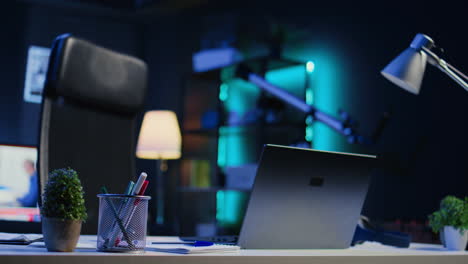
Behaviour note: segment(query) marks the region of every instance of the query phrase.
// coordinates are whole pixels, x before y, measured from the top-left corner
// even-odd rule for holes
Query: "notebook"
[[[240,250],[240,246],[230,245],[226,245],[216,244],[209,246],[198,247],[187,245],[163,244],[159,244],[157,245],[147,245],[146,251],[154,251],[170,253],[184,254],[219,253],[235,253]]]

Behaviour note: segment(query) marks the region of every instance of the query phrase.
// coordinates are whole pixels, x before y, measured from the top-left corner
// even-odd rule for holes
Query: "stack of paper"
[[[0,232],[0,244],[12,244],[23,245],[27,245],[36,241],[42,240],[42,234],[26,234],[10,233],[6,233]]]
[[[183,241],[178,237],[172,236],[160,236],[156,237],[148,237],[147,242],[146,251],[154,251],[171,253],[182,254],[189,254],[212,253],[235,253],[240,250],[240,246],[228,245],[216,244],[208,246],[200,246],[186,245],[187,241]],[[154,241],[157,244],[153,244]]]
[[[153,245],[147,245],[146,250],[149,251],[154,251],[171,253],[182,254],[190,254],[211,253],[235,253],[240,250],[240,246],[228,245],[224,245],[216,244],[209,246],[195,246],[179,244],[157,244]]]

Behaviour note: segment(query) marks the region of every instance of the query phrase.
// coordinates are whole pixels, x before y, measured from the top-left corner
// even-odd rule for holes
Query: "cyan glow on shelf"
[[[217,206],[216,218],[219,225],[226,227],[238,226],[242,223],[242,219],[245,213],[245,209],[247,198],[247,194],[244,192],[228,190],[221,190],[216,192]]]
[[[229,85],[225,83],[222,83],[220,86],[220,88],[219,99],[224,102],[225,101],[229,98]]]
[[[336,116],[340,107],[344,104],[345,100],[346,84],[346,78],[344,70],[344,63],[347,59],[339,56],[338,48],[334,47],[334,43],[328,43],[325,41],[316,43],[312,48],[311,43],[304,42],[288,49],[288,58],[298,59],[314,63],[313,72],[309,74],[310,78],[310,86],[313,92],[309,95],[306,94],[306,103],[310,103],[322,111],[330,114]],[[313,148],[323,150],[342,150],[340,138],[343,137],[327,126],[318,122],[312,122],[313,132],[305,132],[313,135]],[[306,62],[306,70],[308,68]],[[312,64],[309,67],[311,70]]]
[[[344,78],[339,58],[330,49],[311,49],[306,47],[302,49],[299,48],[291,52],[291,57],[302,59],[307,62],[304,70],[304,64],[297,66],[274,70],[267,73],[265,77],[268,81],[305,100],[307,104],[314,105],[321,110],[335,115],[343,101],[342,90]],[[222,168],[226,166],[236,166],[251,162],[257,158],[252,153],[251,148],[256,139],[238,127],[223,127],[220,131],[218,146],[218,165]],[[260,93],[260,89],[254,85],[239,79],[223,79],[226,86],[220,86],[220,99],[223,103],[226,113],[233,112],[237,114],[243,114],[256,107],[256,100]],[[246,194],[238,191],[217,191],[217,220],[220,225],[228,226],[241,222],[244,210],[241,206],[246,203]],[[306,118],[305,139],[313,144],[313,149],[334,150],[339,149],[337,138],[342,137],[325,125],[315,122],[310,118]],[[228,69],[224,75],[233,75]],[[304,92],[304,85],[308,86]]]

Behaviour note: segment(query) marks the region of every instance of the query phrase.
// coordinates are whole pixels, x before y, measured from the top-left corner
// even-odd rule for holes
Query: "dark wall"
[[[294,26],[308,37],[291,45],[284,52],[296,55],[294,48],[310,45],[312,49],[319,44],[332,46],[337,51],[336,56],[342,63],[343,85],[336,99],[340,102],[339,106],[348,111],[360,122],[360,130],[364,133],[370,133],[384,111],[391,110],[392,116],[378,143],[373,146],[355,146],[347,144],[343,138],[337,135],[336,150],[379,154],[381,165],[372,182],[364,213],[372,217],[392,219],[396,218],[424,220],[429,213],[436,209],[441,198],[448,194],[456,195],[460,197],[468,195],[468,166],[466,162],[468,143],[466,138],[468,106],[468,93],[444,74],[432,66],[427,66],[421,92],[418,96],[409,93],[385,80],[380,74],[385,65],[407,47],[417,33],[424,33],[433,38],[437,45],[445,50],[442,57],[466,73],[467,69],[468,54],[465,49],[468,38],[465,33],[466,23],[463,12],[466,8],[466,3],[450,3],[446,5],[420,5],[416,3],[393,2],[373,4],[326,4],[290,5],[286,13],[282,7],[272,7],[271,16]],[[332,113],[336,113],[339,109],[328,109]],[[250,18],[259,13],[249,13]]]
[[[234,5],[230,10],[220,9],[227,15],[237,14],[237,23],[246,25],[237,33],[260,39],[268,35],[269,27],[263,25],[270,23],[284,24],[289,31],[283,55],[299,60],[315,60],[310,54],[321,55],[314,50],[333,50],[333,60],[339,61],[340,75],[331,78],[340,78],[341,86],[330,100],[335,106],[325,105],[323,110],[335,115],[340,108],[349,112],[359,123],[359,130],[365,135],[371,135],[384,112],[391,112],[391,118],[376,145],[369,146],[351,145],[341,136],[330,130],[324,132],[333,139],[334,144],[329,145],[329,150],[377,154],[379,158],[379,167],[374,176],[364,210],[365,215],[379,219],[414,219],[425,220],[427,215],[438,207],[438,203],[445,195],[468,196],[468,166],[466,162],[468,143],[465,135],[468,128],[468,94],[465,90],[436,68],[428,65],[420,94],[416,96],[397,87],[382,77],[380,71],[395,57],[408,46],[417,33],[423,33],[433,38],[436,44],[445,50],[440,56],[463,72],[467,73],[468,54],[465,47],[468,40],[465,17],[466,3],[450,1],[444,4],[430,5],[406,1],[379,2],[371,1],[342,3],[337,1],[322,2],[282,1],[278,3],[271,0]]]
[[[179,17],[165,17],[160,19],[156,19],[147,25],[144,35],[144,60],[149,64],[149,86],[145,110],[153,110],[162,109],[175,111],[180,119],[181,116],[183,89],[185,77],[189,75],[191,71],[191,54],[197,49],[198,45],[197,30],[198,20],[193,17],[187,16]],[[167,191],[165,194],[166,211],[165,216],[166,227],[158,226],[155,230],[153,225],[149,226],[151,234],[173,234],[175,227],[174,211],[176,210],[177,196],[177,191]],[[150,182],[147,189],[147,193],[156,199],[156,185],[160,182],[156,160],[149,160],[137,159],[136,166],[138,172],[143,171],[147,172],[150,178]],[[166,190],[176,190],[176,186],[178,179],[178,170],[179,162],[176,160],[168,160],[168,166],[169,170],[165,178],[164,183]],[[150,219],[154,219],[156,212],[156,202],[155,201],[150,204]],[[142,112],[140,120],[144,117]]]
[[[2,6],[0,27],[2,34],[0,45],[0,55],[2,63],[0,63],[0,77],[1,81],[0,94],[0,142],[34,145],[38,143],[38,132],[40,105],[23,101],[23,93],[28,46],[32,45],[50,47],[54,37],[64,33],[70,33],[98,44],[121,52],[133,55],[140,55],[141,50],[140,31],[134,24],[116,19],[103,16],[91,15],[76,10],[29,4],[11,3]]]
[[[2,8],[0,12],[0,30],[1,34],[0,49],[0,56],[1,60],[0,67],[0,78],[1,82],[0,87],[1,91],[0,100],[0,142],[20,143],[22,141],[18,136],[21,119],[20,118],[24,104],[22,102],[22,87],[24,79],[24,69],[26,64],[25,59],[25,52],[21,45],[24,41],[23,31],[25,26],[25,19],[26,15],[22,9],[17,4],[6,4],[5,8]],[[36,137],[24,143],[33,144],[36,142]],[[33,131],[36,133],[37,129]]]

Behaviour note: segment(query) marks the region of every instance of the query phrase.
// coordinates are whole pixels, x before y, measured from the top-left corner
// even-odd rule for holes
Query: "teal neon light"
[[[306,87],[306,103],[309,105],[313,105],[314,103],[314,93],[312,87],[308,87],[307,89]]]
[[[256,138],[254,133],[248,133],[252,131],[252,127],[233,126],[231,127],[222,127],[219,129],[218,150],[218,166],[222,168],[228,166],[239,166],[243,165],[247,163],[251,163],[255,161],[257,157],[255,151],[252,151],[251,146],[255,146],[255,140]]]
[[[216,218],[218,225],[225,227],[231,227],[240,226],[245,212],[247,201],[247,194],[243,192],[230,190],[221,190],[216,193],[217,209]]]
[[[341,83],[343,78],[343,74],[340,71],[339,61],[328,51],[323,51],[314,56],[314,60],[319,67],[316,68],[314,72],[314,105],[319,109],[330,114],[335,115],[342,104],[342,99],[340,95]],[[322,123],[317,122],[313,125],[314,129],[314,149],[331,150],[340,150],[340,135]]]
[[[315,45],[311,45],[311,43],[305,42],[293,47],[288,50],[288,57],[302,60],[305,58],[313,61],[313,74],[308,74],[311,77],[310,86],[313,90],[312,96],[306,96],[306,100],[311,100],[312,104],[320,110],[330,114],[336,116],[338,109],[344,105],[346,96],[344,94],[347,90],[343,88],[346,81],[345,73],[340,69],[344,69],[344,62],[347,58],[342,58],[336,55],[341,54],[338,47],[335,49],[335,43],[331,43],[319,40]],[[313,127],[313,149],[341,151],[346,143],[339,134],[327,126],[319,122],[314,122]],[[306,63],[306,71],[312,69],[311,65],[308,68]]]
[[[276,85],[301,98],[305,99],[306,103],[312,105],[325,112],[335,115],[337,111],[344,102],[342,86],[345,78],[341,61],[327,43],[323,43],[323,48],[311,48],[307,45],[288,52],[288,57],[302,59],[306,58],[315,59],[301,66],[285,68],[266,73],[266,79]],[[255,138],[251,136],[245,128],[237,127],[222,127],[220,131],[218,150],[218,165],[222,168],[228,166],[236,166],[251,162],[257,158],[255,152],[251,151],[251,146],[257,143]],[[219,95],[228,117],[242,118],[247,112],[255,108],[260,89],[253,85],[239,79],[231,78],[223,78],[225,86],[221,86]],[[221,226],[230,226],[237,225],[242,218],[242,204],[246,204],[242,195],[230,193],[235,191],[217,191],[217,220]],[[306,125],[305,139],[313,144],[314,149],[333,150],[340,150],[340,140],[341,136],[326,126],[309,118],[305,121]],[[309,81],[304,97],[304,73],[308,73]],[[223,75],[233,75],[228,71]]]
[[[315,65],[312,61],[308,61],[306,64],[307,77],[306,75],[307,80],[306,85],[307,83],[306,92],[306,102],[309,106],[314,104],[314,97],[313,84],[311,83],[312,77],[312,73],[313,73],[315,69]],[[305,121],[306,125],[305,130],[305,139],[312,147],[313,141],[313,132],[314,134],[313,127],[313,120],[311,116],[308,116]]]
[[[233,78],[233,68],[224,68],[221,73],[221,77],[224,82],[220,87],[219,97],[222,102],[225,113],[228,120],[242,120],[249,112],[256,107],[256,99],[260,93],[259,89],[254,85],[238,78]],[[256,159],[255,154],[250,151],[250,147],[252,144],[251,139],[245,136],[243,132],[246,128],[231,126],[233,127],[221,127],[219,131],[218,146],[218,166],[222,168],[228,166],[236,166],[252,162]]]
[[[216,194],[216,218],[217,222],[222,222],[229,217],[225,216],[229,213],[227,211],[226,213],[225,202],[225,191],[217,191]]]
[[[220,135],[218,139],[218,150],[217,161],[218,167],[222,168],[226,166],[227,146],[226,138],[223,136],[222,136],[220,132]]]
[[[312,116],[308,116],[305,121],[306,125],[305,136],[306,141],[310,143],[312,143],[314,139],[314,122]]]
[[[226,113],[234,113],[238,115],[242,115],[251,110],[255,109],[256,103],[256,99],[260,93],[260,90],[254,85],[250,83],[240,79],[232,79],[224,82],[226,88],[220,89],[220,98],[225,98],[227,99],[223,102]],[[225,94],[221,94],[221,92],[225,92]]]
[[[303,65],[296,66],[290,67],[269,71],[265,76],[266,80],[273,84],[290,93],[300,98],[304,98],[304,92],[305,74]]]
[[[310,61],[309,60],[306,64],[306,71],[309,73],[313,73],[315,69],[315,65],[314,62]]]
[[[224,102],[225,101],[228,99],[229,95],[229,85],[225,83],[222,83],[220,86],[220,88],[219,99]]]

